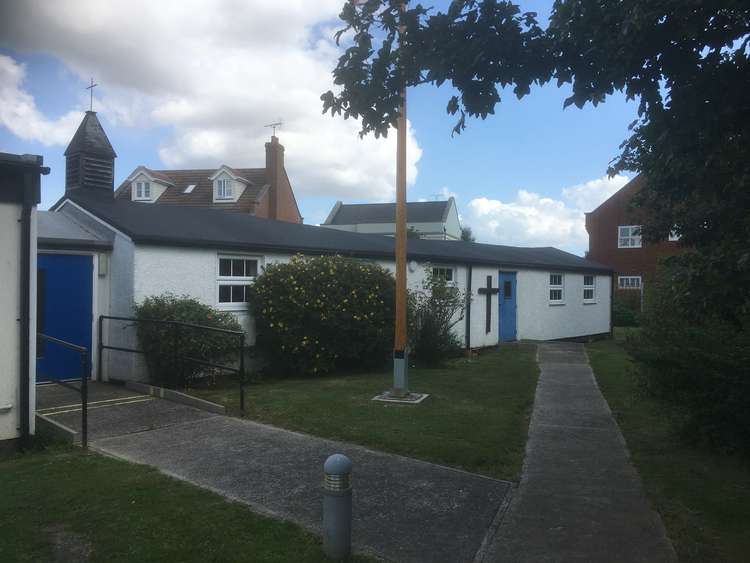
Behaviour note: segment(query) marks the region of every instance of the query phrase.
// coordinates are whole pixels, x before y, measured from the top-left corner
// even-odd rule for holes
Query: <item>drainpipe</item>
[[[20,330],[21,355],[19,379],[20,385],[20,415],[21,447],[28,446],[30,435],[30,342],[31,292],[30,284],[31,278],[31,215],[33,207],[39,202],[40,186],[39,174],[49,174],[49,168],[42,167],[42,157],[38,156],[34,158],[36,166],[25,168],[23,172],[23,198],[21,218],[20,222],[22,231],[21,242],[21,269],[20,273],[21,291],[21,307]]]
[[[472,292],[472,265],[467,263],[467,275],[466,318],[465,343],[467,354],[471,352],[471,314]]]

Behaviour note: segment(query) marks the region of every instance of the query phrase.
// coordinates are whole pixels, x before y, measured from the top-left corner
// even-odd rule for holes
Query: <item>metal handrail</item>
[[[102,373],[103,349],[147,355],[144,350],[104,344],[103,337],[103,320],[114,320],[135,323],[144,322],[172,326],[178,329],[182,327],[207,331],[224,334],[238,338],[239,364],[238,368],[217,364],[200,359],[187,356],[176,356],[175,360],[186,361],[235,373],[239,376],[240,410],[244,416],[245,410],[245,360],[244,356],[245,346],[245,332],[178,321],[157,319],[145,319],[129,317],[106,315],[100,315],[98,321],[98,373],[100,378]]]
[[[53,343],[80,353],[81,365],[81,385],[80,389],[63,381],[57,381],[53,380],[53,382],[66,388],[76,391],[81,395],[82,413],[81,444],[84,449],[88,449],[88,412],[88,392],[89,352],[88,348],[78,345],[47,335],[41,333],[37,333],[38,339]]]

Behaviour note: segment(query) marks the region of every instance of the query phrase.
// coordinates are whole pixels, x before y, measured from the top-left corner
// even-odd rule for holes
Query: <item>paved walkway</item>
[[[510,483],[403,457],[372,451],[362,447],[339,443],[243,420],[196,411],[191,418],[190,407],[155,400],[103,409],[124,422],[120,409],[148,409],[151,414],[164,407],[166,419],[159,421],[151,418],[152,429],[143,429],[143,421],[134,424],[127,434],[112,437],[113,423],[92,442],[92,449],[129,461],[155,466],[165,473],[216,492],[228,498],[245,503],[259,512],[291,521],[317,533],[321,533],[322,513],[322,465],[331,453],[344,453],[353,460],[354,506],[353,541],[358,551],[397,562],[425,562],[429,561],[472,562],[479,551],[483,552],[502,511],[506,506]],[[174,407],[181,407],[179,417],[186,420],[176,421]]]
[[[677,561],[659,516],[651,508],[643,493],[638,474],[630,462],[625,442],[606,402],[599,391],[582,345],[571,343],[543,343],[538,347],[538,357],[541,373],[536,395],[521,483],[499,530],[491,556],[502,562],[650,562]]]

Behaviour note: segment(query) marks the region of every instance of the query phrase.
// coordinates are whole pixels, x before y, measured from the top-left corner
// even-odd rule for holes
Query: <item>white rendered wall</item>
[[[446,223],[440,222],[428,222],[424,223],[410,222],[407,223],[407,228],[412,228],[423,234],[423,238],[437,239],[444,240],[444,233],[447,234],[447,239],[460,240],[460,226],[457,227],[458,223],[457,214],[454,223],[451,219],[451,215],[449,215],[449,219]],[[364,223],[362,224],[341,225],[321,224],[322,227],[346,231],[370,234],[395,235],[395,223]]]
[[[551,304],[549,300],[549,271],[523,270],[517,272],[517,335],[519,339],[548,340],[577,337],[610,332],[611,294],[611,276],[599,275],[595,276],[595,303],[583,303],[583,273],[559,272],[553,273],[563,273],[564,293],[564,304]]]
[[[136,303],[147,297],[169,292],[179,295],[188,295],[207,305],[234,313],[247,335],[247,344],[252,345],[255,341],[255,329],[254,322],[244,304],[228,305],[218,303],[218,255],[241,256],[259,259],[259,268],[272,263],[284,263],[289,261],[292,255],[247,253],[231,250],[199,249],[147,246],[137,246],[135,250],[133,296]]]
[[[2,202],[0,206],[0,278],[3,289],[0,293],[0,309],[3,313],[0,317],[0,440],[19,438],[20,418],[20,390],[19,373],[21,362],[21,338],[19,332],[19,321],[21,314],[21,245],[22,231],[20,222],[22,211],[22,204]],[[30,429],[33,434],[34,428],[35,340],[32,336],[36,330],[36,310],[35,306],[36,278],[33,267],[30,281],[31,301],[31,320],[29,333],[30,349]],[[36,221],[35,210],[32,210],[31,227],[31,247],[30,256],[32,267],[35,263],[36,243]]]

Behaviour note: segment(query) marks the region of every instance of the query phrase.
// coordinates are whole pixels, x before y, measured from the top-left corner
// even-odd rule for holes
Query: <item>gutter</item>
[[[465,340],[465,345],[467,353],[470,353],[471,349],[471,309],[473,293],[472,286],[472,263],[466,264],[467,270],[467,284],[466,307],[466,317]]]

